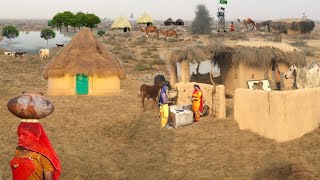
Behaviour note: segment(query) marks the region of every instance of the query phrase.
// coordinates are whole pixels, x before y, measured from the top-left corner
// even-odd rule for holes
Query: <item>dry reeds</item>
[[[118,61],[118,59],[107,50],[96,38],[89,29],[85,28],[77,33],[66,47],[62,51],[61,53],[57,54],[55,58],[48,63],[43,73],[43,76],[46,80],[49,77],[61,77],[67,74],[71,75],[82,74],[88,75],[109,76],[118,76],[122,79],[125,78],[125,73],[123,68]]]

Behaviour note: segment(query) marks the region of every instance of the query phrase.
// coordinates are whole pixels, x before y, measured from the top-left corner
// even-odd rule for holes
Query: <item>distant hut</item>
[[[292,64],[295,64],[300,67],[306,65],[305,56],[303,51],[284,43],[265,42],[259,41],[251,42],[247,42],[240,42],[233,46],[227,46],[219,42],[213,43],[206,48],[207,53],[211,54],[214,63],[218,63],[220,70],[220,81],[225,87],[227,93],[232,94],[236,88],[248,88],[247,81],[252,80],[269,80],[271,87],[275,87],[275,69],[278,64],[281,74],[282,88],[287,89],[293,88],[293,80],[284,80],[284,75]]]
[[[116,95],[120,93],[120,79],[125,79],[125,74],[124,70],[118,61],[96,38],[88,28],[84,28],[74,36],[68,45],[52,60],[48,64],[43,73],[43,77],[48,81],[48,89],[47,91],[48,95]]]
[[[283,19],[281,20],[275,20],[271,22],[270,23],[270,28],[272,33],[277,33],[282,32],[287,34],[290,35],[307,34],[312,32],[315,27],[315,22],[309,19]]]
[[[180,26],[184,26],[184,21],[182,19],[178,19],[177,21],[176,19],[175,25]]]
[[[122,30],[123,32],[127,32],[131,30],[131,25],[130,23],[126,18],[122,17],[118,17],[114,22],[111,27],[112,30]]]
[[[176,63],[180,61],[181,71],[181,82],[190,82],[190,70],[189,63],[200,63],[205,60],[212,59],[214,63],[219,65],[220,71],[220,78],[212,78],[208,73],[209,82],[212,82],[216,84],[224,84],[227,94],[233,95],[235,88],[248,88],[247,81],[252,80],[269,80],[270,82],[275,82],[275,69],[277,64],[282,74],[282,88],[287,89],[293,88],[293,80],[284,80],[283,74],[287,72],[290,66],[294,64],[301,67],[306,65],[305,57],[303,51],[302,51],[287,44],[281,43],[272,43],[256,41],[257,42],[242,42],[232,46],[228,46],[220,42],[213,43],[205,47],[201,46],[188,46],[183,49],[173,49],[161,57],[165,59],[169,66],[171,84],[174,85],[178,80],[177,76]],[[273,83],[270,85],[274,87]]]
[[[176,23],[171,19],[173,18],[168,18],[165,22],[164,20],[164,25],[167,26],[173,25]]]
[[[137,24],[147,24],[145,25],[149,26],[153,25],[153,20],[146,12],[137,20]]]

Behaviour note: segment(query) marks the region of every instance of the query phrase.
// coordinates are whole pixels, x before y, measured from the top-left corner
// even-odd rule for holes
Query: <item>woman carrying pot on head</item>
[[[199,123],[201,114],[199,113],[203,111],[203,93],[199,85],[198,84],[194,84],[194,90],[191,98],[192,102],[192,110],[194,114],[194,121],[197,123]]]
[[[161,128],[165,127],[167,125],[169,116],[169,103],[173,103],[173,101],[170,101],[168,97],[169,86],[168,83],[165,82],[160,92],[159,99],[159,104],[160,108],[159,111],[161,122]]]

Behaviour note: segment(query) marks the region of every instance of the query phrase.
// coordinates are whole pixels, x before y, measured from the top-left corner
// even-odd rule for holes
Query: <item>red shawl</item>
[[[203,93],[201,89],[200,90],[200,86],[196,85],[198,86],[198,89],[195,89],[193,92],[193,94],[198,94],[196,93],[201,92],[201,96],[199,97],[200,103],[199,111],[202,112],[203,110]]]
[[[21,123],[18,128],[18,131],[17,131],[19,139],[18,145],[25,148],[30,150],[41,154],[47,158],[49,159],[49,160],[52,164],[54,168],[54,174],[53,178],[54,180],[58,180],[61,172],[61,168],[60,161],[48,138],[41,124],[39,123]]]

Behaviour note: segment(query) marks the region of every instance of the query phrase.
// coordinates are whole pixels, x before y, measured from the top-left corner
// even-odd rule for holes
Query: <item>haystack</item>
[[[130,23],[126,18],[122,17],[118,17],[114,22],[111,27],[112,31],[113,30],[119,29],[125,31],[123,32],[127,32],[131,30],[131,25]]]
[[[147,26],[149,26],[153,24],[153,20],[146,12],[137,20],[137,24],[147,24]]]
[[[173,25],[176,23],[171,19],[173,18],[168,18],[165,22],[164,20],[164,25],[167,26]]]
[[[236,88],[248,88],[247,81],[252,80],[263,80],[267,79],[272,82],[271,87],[275,82],[275,69],[277,64],[281,72],[282,86],[283,88],[288,89],[292,87],[293,82],[290,80],[285,80],[283,76],[288,70],[291,65],[295,64],[300,67],[306,65],[305,57],[303,51],[284,43],[279,43],[259,41],[243,41],[245,42],[240,42],[233,46],[228,46],[220,42],[215,42],[205,48],[206,53],[210,54],[215,63],[219,63],[221,83],[225,85],[227,92],[232,94]]]
[[[89,29],[85,28],[76,34],[67,46],[52,60],[48,63],[43,73],[43,77],[48,81],[48,95],[74,95],[78,94],[89,95],[104,95],[119,94],[120,90],[120,79],[125,79],[125,74],[124,70],[118,61],[116,57],[111,54],[96,38]]]
[[[184,21],[183,20],[179,18],[180,19],[176,20],[175,25],[180,26],[184,26]]]

